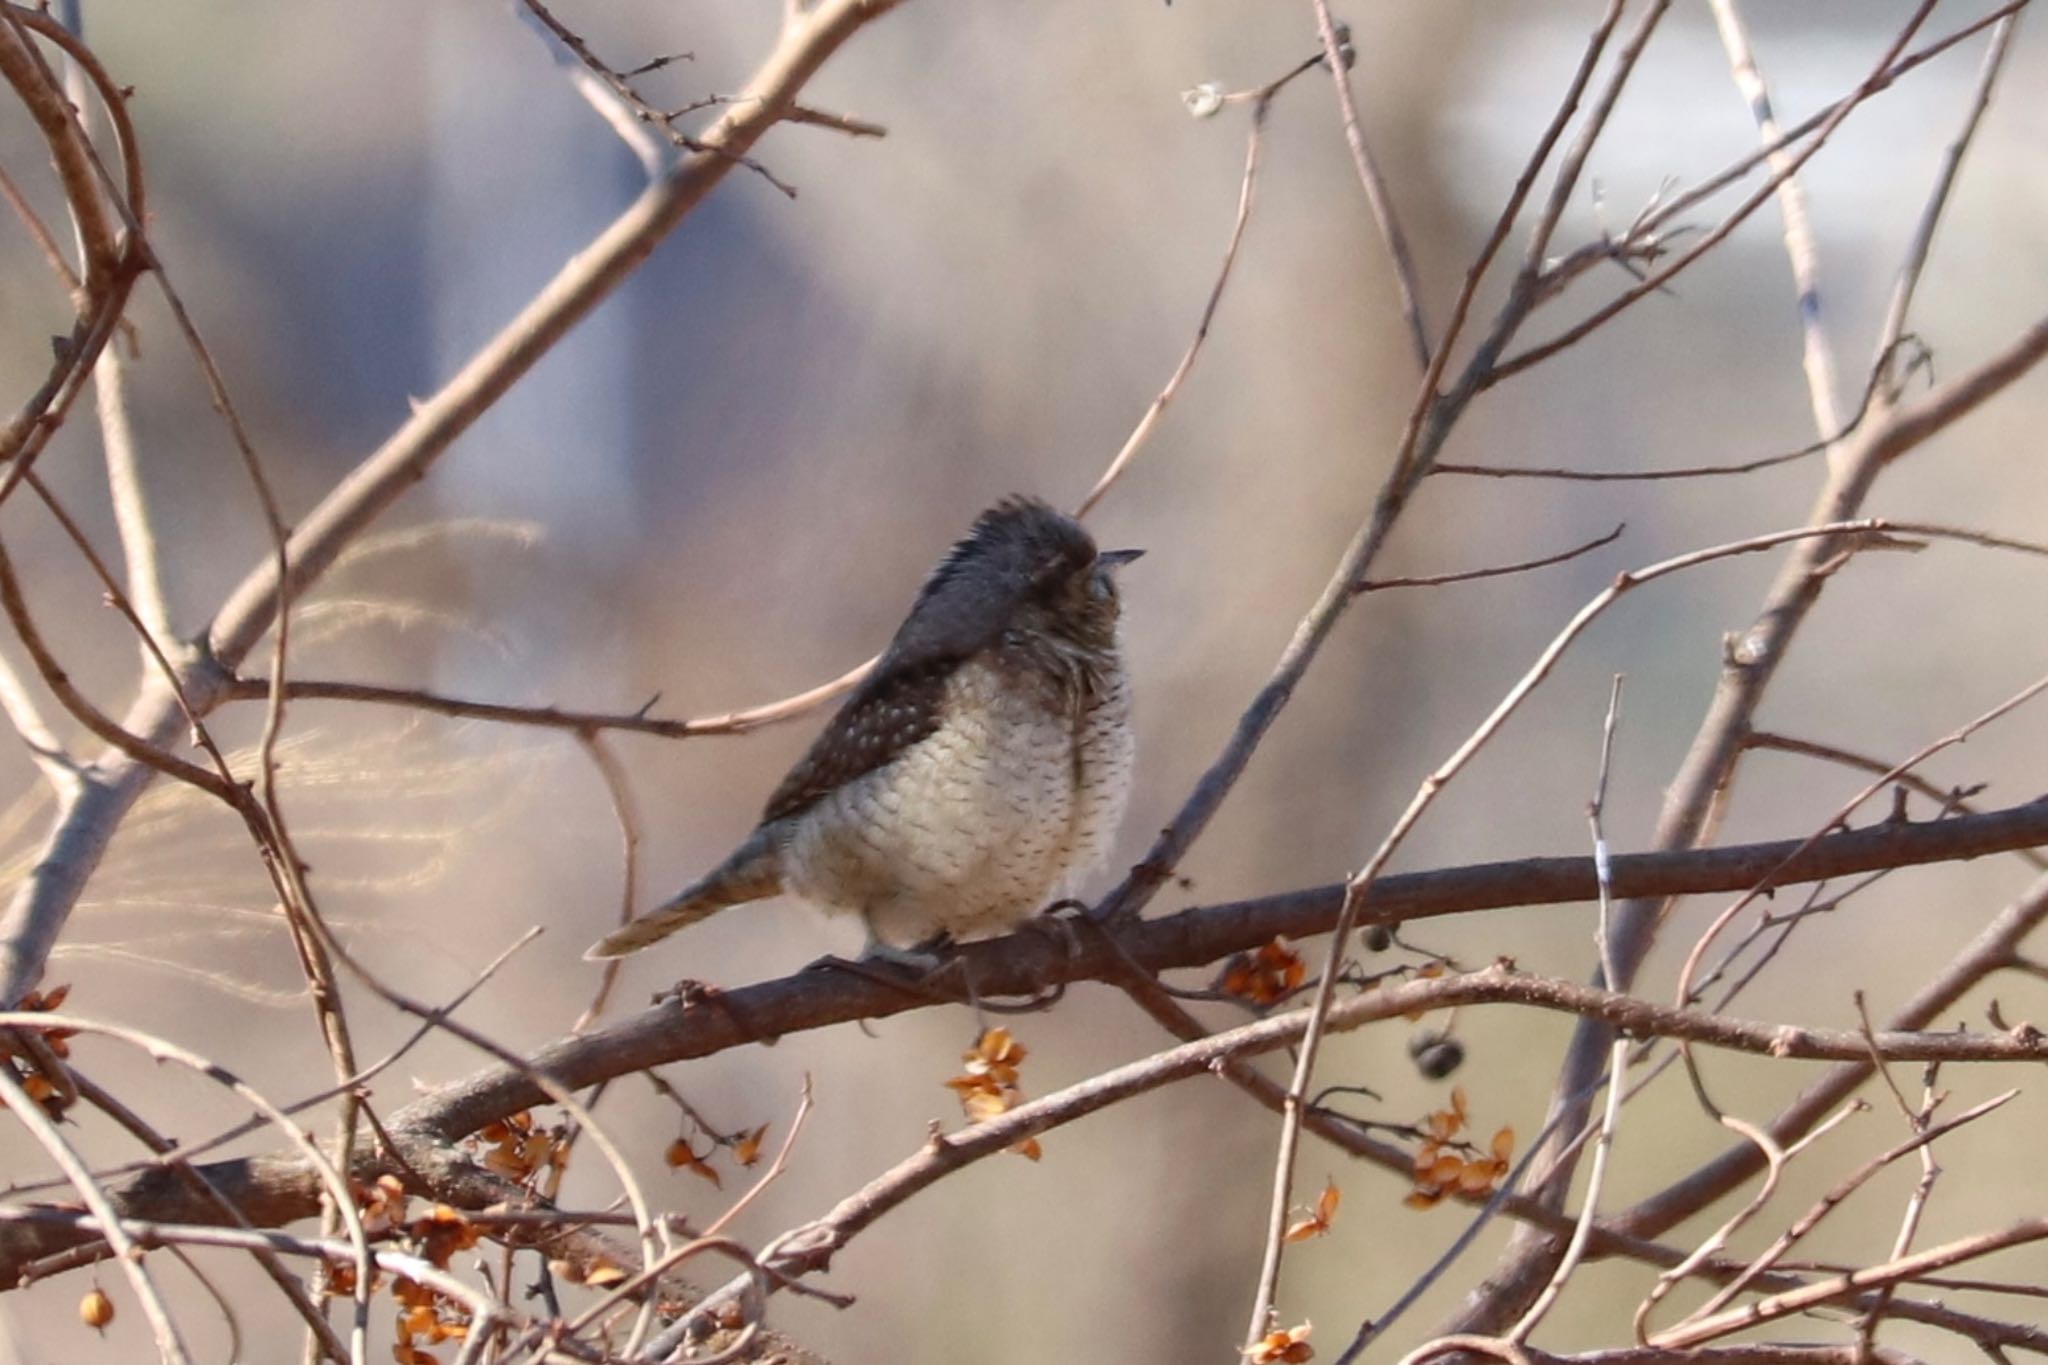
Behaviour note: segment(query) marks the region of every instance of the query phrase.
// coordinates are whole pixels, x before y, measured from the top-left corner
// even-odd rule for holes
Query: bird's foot
[[[957,993],[935,988],[935,980],[958,960],[957,950],[949,939],[942,935],[910,949],[899,948],[870,939],[859,959],[849,959],[836,955],[826,955],[809,964],[805,971],[840,971],[933,1001],[951,1002],[959,998]]]
[[[949,934],[941,931],[908,948],[902,948],[887,943],[871,934],[862,952],[862,961],[885,964],[914,975],[927,983],[959,960],[959,947]]]
[[[1080,900],[1068,898],[1051,903],[1034,916],[1020,922],[1017,927],[1020,931],[1028,930],[1056,941],[1063,950],[1069,963],[1079,958],[1083,951],[1076,923],[1088,920],[1090,907]]]

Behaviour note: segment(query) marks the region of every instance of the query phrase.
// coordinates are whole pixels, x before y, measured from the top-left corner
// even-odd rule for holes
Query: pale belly
[[[1037,692],[1005,685],[984,665],[969,664],[957,673],[947,702],[952,721],[893,761],[825,798],[793,822],[783,861],[785,888],[828,909],[862,914],[874,938],[904,948],[943,933],[962,939],[1002,932],[1061,896],[1104,855],[1121,816],[1132,762],[1127,697],[1121,685],[1084,714],[1048,707]]]

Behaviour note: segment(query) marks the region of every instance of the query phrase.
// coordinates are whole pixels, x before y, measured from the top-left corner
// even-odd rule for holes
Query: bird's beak
[[[1142,556],[1146,552],[1142,549],[1123,549],[1098,553],[1097,564],[1111,570],[1119,569]]]

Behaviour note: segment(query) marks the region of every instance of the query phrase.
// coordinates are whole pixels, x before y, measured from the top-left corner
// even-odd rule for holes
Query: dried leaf
[[[1342,1195],[1332,1179],[1328,1179],[1314,1210],[1288,1227],[1283,1238],[1288,1243],[1303,1241],[1324,1235],[1329,1231]]]
[[[1253,952],[1235,954],[1226,964],[1216,983],[1218,991],[1263,1007],[1276,1004],[1301,986],[1306,976],[1306,964],[1284,937],[1277,936]]]
[[[1307,1340],[1312,1328],[1311,1323],[1305,1322],[1295,1327],[1271,1332],[1250,1346],[1241,1349],[1241,1353],[1254,1365],[1298,1365],[1313,1359],[1313,1351]]]
[[[665,1153],[665,1160],[672,1169],[685,1169],[712,1183],[715,1188],[722,1188],[722,1180],[717,1171],[696,1153],[688,1140],[679,1137],[670,1144]]]

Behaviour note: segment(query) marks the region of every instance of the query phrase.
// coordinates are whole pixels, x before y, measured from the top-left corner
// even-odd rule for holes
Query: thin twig
[[[1658,1303],[1679,1283],[1702,1265],[1719,1257],[1739,1231],[1756,1218],[1776,1194],[1791,1158],[1809,1147],[1832,1130],[1868,1107],[1859,1101],[1846,1104],[1787,1147],[1780,1145],[1768,1131],[1735,1117],[1715,1111],[1711,1117],[1750,1146],[1764,1164],[1764,1179],[1748,1199],[1705,1237],[1682,1261],[1664,1271],[1635,1309],[1632,1326],[1639,1341],[1647,1339],[1647,1319]]]
[[[641,824],[627,776],[597,730],[577,731],[577,740],[599,774],[621,836],[621,898],[619,923],[624,924],[634,919]],[[569,1032],[582,1033],[600,1019],[621,970],[622,959],[607,960],[592,998]]]
[[[1994,1231],[1963,1238],[1912,1256],[1898,1258],[1737,1308],[1652,1337],[1648,1345],[1666,1348],[1690,1348],[1736,1331],[1806,1311],[1865,1290],[1906,1282],[1921,1274],[1973,1260],[2010,1247],[2048,1239],[2048,1218],[2029,1218]]]
[[[1235,216],[1218,271],[1198,319],[1195,334],[1159,393],[1154,397],[1123,444],[1073,514],[1084,519],[1145,446],[1193,368],[1205,342],[1233,270],[1253,210],[1265,123],[1273,99],[1292,81],[1315,64],[1309,61],[1250,93],[1251,106],[1244,165]]]
[[[559,21],[541,0],[521,0],[527,10],[548,35],[571,53],[633,117],[658,130],[675,146],[690,153],[725,157],[757,174],[788,198],[795,199],[796,190],[775,176],[767,167],[738,149],[718,143],[708,135],[702,138],[686,135],[672,125],[671,118],[644,101],[627,78],[599,59],[580,36]],[[771,117],[779,120],[787,117],[787,107],[771,110]],[[884,9],[897,0],[888,0],[877,9]],[[792,35],[785,28],[785,41]]]
[[[126,591],[144,625],[162,645],[169,647],[175,637],[161,574],[161,553],[147,499],[141,484],[140,459],[129,414],[126,362],[118,345],[105,349],[93,369],[93,383],[112,510],[127,572]],[[76,58],[65,58],[65,91],[75,111],[82,134],[90,146],[93,127],[92,103],[87,99],[88,76]],[[67,6],[74,34],[82,39],[75,3]]]
[[[176,1145],[115,1096],[81,1074],[72,1073],[79,1095],[118,1123],[158,1157],[158,1164],[168,1165],[180,1182],[204,1199],[237,1226],[251,1227],[249,1220],[235,1204],[194,1170],[188,1161],[171,1155]],[[252,1250],[253,1257],[313,1334],[319,1337],[326,1360],[348,1362],[348,1347],[333,1330],[298,1280],[286,1269],[274,1251],[266,1247]],[[111,1254],[111,1248],[95,1249],[89,1246],[77,1250],[85,1256]],[[265,1121],[259,1117],[251,1122],[253,1127],[261,1127]],[[104,1180],[106,1175],[96,1172],[96,1178]]]
[[[1507,1341],[1524,1344],[1560,1296],[1583,1257],[1595,1222],[1626,1089],[1626,1074],[1632,1043],[1618,1035],[1611,1047],[1606,1086],[1608,1096],[1594,1144],[1593,1161],[1574,1232],[1549,1282],[1506,1335]],[[1612,903],[1611,863],[1603,823],[1623,681],[1622,674],[1613,678],[1602,735],[1594,795],[1588,806],[1588,822],[1599,883],[1597,949],[1608,982],[1619,976],[1609,936]],[[1531,1157],[1541,1145],[1532,1145]]]
[[[1854,526],[1809,527],[1780,532],[1680,555],[1641,570],[1625,572],[1577,613],[1476,729],[1425,780],[1362,869],[1349,880],[1310,1016],[1318,1019],[1332,1008],[1337,976],[1349,933],[1356,925],[1363,896],[1439,794],[1554,668],[1563,654],[1590,623],[1629,590],[1671,574],[1733,556],[1759,552],[1797,541],[1873,532],[1882,535],[1889,526],[1873,521]],[[1255,1341],[1266,1329],[1277,1284],[1295,1156],[1299,1144],[1301,1100],[1307,1095],[1321,1040],[1321,1028],[1309,1027],[1297,1056],[1275,1164],[1274,1195],[1254,1317],[1246,1341]],[[1616,962],[1627,962],[1620,947],[1614,948]]]
[[[1876,1175],[1912,1152],[1923,1150],[1930,1142],[1999,1109],[2019,1092],[2009,1090],[1962,1113],[1944,1123],[1917,1131],[1912,1137],[1867,1160],[1837,1182],[1745,1267],[1741,1274],[1728,1280],[1687,1320],[1712,1316],[1769,1270],[1781,1264],[1785,1255],[1824,1219]],[[1639,1309],[1636,1325],[1640,1336],[1645,1319]]]
[[[1342,33],[1333,19],[1328,0],[1312,0],[1326,65],[1330,71],[1340,110],[1347,147],[1389,256],[1419,372],[1430,368],[1431,350],[1419,300],[1419,281],[1412,254],[1392,202],[1392,196],[1366,140],[1350,82],[1352,59],[1348,31]]]
[[[1647,296],[1664,289],[1670,281],[1724,241],[1816,153],[1855,109],[1891,82],[1890,71],[1913,34],[1931,12],[1937,0],[1920,0],[1919,6],[1865,80],[1825,118],[1804,145],[1783,159],[1766,180],[1718,223],[1672,259],[1670,263],[1646,274],[1639,282],[1547,341],[1538,343],[1500,361],[1487,375],[1484,386],[1489,388],[1571,347]],[[1823,429],[1837,429],[1830,422]]]
[[[344,1176],[316,1144],[266,1097],[224,1067],[170,1041],[127,1026],[64,1014],[25,1012],[0,1012],[0,1027],[31,1031],[55,1028],[108,1037],[135,1047],[156,1062],[171,1061],[228,1090],[257,1111],[270,1126],[275,1127],[311,1170],[315,1186],[340,1213],[340,1218],[354,1250],[357,1272],[367,1284],[370,1253],[365,1232]],[[362,1356],[361,1326],[352,1345],[352,1359]],[[110,1210],[92,1208],[96,1216],[111,1217]],[[125,1257],[130,1253],[115,1241],[114,1249]],[[196,1172],[202,1180],[212,1183],[203,1169]],[[158,1163],[173,1159],[167,1153]]]
[[[1753,729],[1745,738],[1745,747],[1754,750],[1769,750],[1818,759],[1872,774],[1883,774],[1895,771],[1896,764],[1825,743]],[[1953,789],[1945,789],[1918,774],[1907,772],[1898,774],[1894,781],[1938,803],[1944,810],[1971,814],[1980,809]],[[2032,849],[2017,852],[2037,869],[2048,870],[2048,857]]]
[[[1288,1012],[1199,1039],[1110,1070],[950,1134],[936,1134],[914,1154],[816,1220],[785,1235],[769,1267],[793,1276],[822,1267],[858,1233],[952,1171],[1139,1094],[1192,1077],[1208,1075],[1225,1062],[1298,1045],[1312,1027],[1343,1031],[1415,1011],[1507,1002],[1598,1017],[1631,1033],[1689,1037],[1693,1041],[1772,1057],[1867,1058],[1868,1041],[1855,1030],[1827,1030],[1745,1021],[1662,1005],[1559,979],[1524,976],[1497,964],[1477,971],[1378,988],[1318,1012],[1312,1008]],[[1901,1060],[2048,1060],[2048,1036],[1943,1032],[1877,1035],[1882,1055]],[[694,1311],[710,1313],[721,1298],[715,1293]]]
[[[1822,319],[1816,243],[1806,208],[1805,194],[1796,173],[1800,159],[1782,147],[1770,153],[1766,162],[1776,180],[1774,193],[1782,216],[1784,245],[1793,276],[1796,312],[1801,329],[1804,370],[1816,429],[1822,432],[1842,431],[1844,425],[1837,410],[1835,362]],[[1742,94],[1757,125],[1760,140],[1768,147],[1777,141],[1779,129],[1766,81],[1761,73],[1736,0],[1708,0],[1735,85]],[[1934,6],[1928,3],[1907,25],[1882,65],[1889,66]]]
[[[1657,470],[1589,470],[1567,467],[1521,467],[1477,464],[1439,463],[1432,467],[1432,475],[1485,477],[1499,479],[1537,479],[1576,482],[1652,482],[1742,475],[1794,462],[1825,452],[1848,438],[1878,406],[1890,406],[1905,375],[1921,368],[1931,368],[1930,353],[1910,335],[1895,340],[1869,375],[1857,410],[1840,429],[1794,450],[1738,462]],[[1901,351],[1912,351],[1903,371],[1893,372],[1891,363]],[[1880,394],[1888,395],[1881,405]]]
[[[1835,810],[1810,839],[1817,842],[1829,830],[1839,827],[1863,802],[1887,788],[1897,776],[1916,767],[1940,751],[1964,743],[1972,735],[2048,690],[2048,674],[2043,676],[1948,733],[1922,747],[1896,766],[1896,770],[1878,776]],[[1773,886],[1768,877],[1722,912],[1696,940],[1679,971],[1677,987],[1680,999],[1691,998],[1698,969],[1706,949],[1722,928]]]
[[[732,1221],[787,1169],[788,1158],[812,1108],[811,1082],[807,1074],[789,1130],[769,1167],[748,1189],[706,1229],[703,1238],[718,1238]],[[686,1246],[673,1251],[661,1261],[649,1265],[611,1289],[569,1323],[564,1333],[574,1337],[628,1298],[643,1291],[691,1253]],[[649,1341],[646,1352],[650,1358],[661,1359],[679,1343],[668,1339],[678,1331],[673,1327]],[[524,1343],[515,1343],[514,1351]]]
[[[0,1100],[65,1174],[87,1209],[102,1222],[109,1244],[113,1248],[151,1326],[160,1355],[167,1365],[190,1365],[190,1357],[168,1309],[135,1242],[120,1225],[107,1192],[95,1182],[85,1164],[54,1123],[20,1083],[11,1064],[0,1062]]]
[[[1496,567],[1423,577],[1402,577],[1364,580],[1357,585],[1356,591],[1363,593],[1398,588],[1437,586],[1521,573],[1570,561],[1617,540],[1627,528],[1624,522],[1608,533],[1561,552]]]
[[[1461,287],[1445,332],[1420,386],[1372,512],[1346,546],[1331,577],[1304,615],[1266,680],[1240,716],[1226,744],[1141,861],[1098,907],[1097,913],[1111,922],[1133,919],[1168,880],[1182,856],[1212,820],[1352,599],[1352,585],[1365,578],[1415,487],[1416,480],[1435,457],[1456,416],[1475,391],[1476,377],[1505,344],[1526,312],[1527,301],[1509,306],[1451,394],[1438,393],[1449,359],[1487,269],[1506,240],[1544,162],[1565,127],[1620,16],[1622,0],[1609,0],[1555,115],[1537,143]]]
[[[1922,1173],[1907,1201],[1890,1254],[1894,1260],[1907,1254],[1919,1227],[1934,1185],[1943,1170],[1936,1161],[1932,1141],[1925,1138],[1941,1097],[1933,1088],[1938,1068],[1926,1067],[1922,1104],[1917,1110],[1907,1102],[1881,1055],[1873,1047],[1872,1064],[1915,1137],[1922,1139],[1918,1152]],[[1878,1291],[1875,1302],[1863,1313],[1857,1328],[1858,1341],[1867,1347],[1874,1342],[1876,1329],[1897,1288],[1888,1284]],[[1864,993],[1859,989],[1853,994],[1859,1021],[1867,1038],[1875,1035]]]
[[[1903,335],[1917,285],[1931,250],[1933,238],[1951,196],[1963,160],[1985,113],[2009,48],[2018,15],[2016,9],[2000,15],[1986,47],[1971,100],[1961,128],[1942,153],[1940,164],[1912,237],[1902,259],[1884,319],[1879,330],[1874,371],[1883,372],[1889,368],[1890,347]]]

